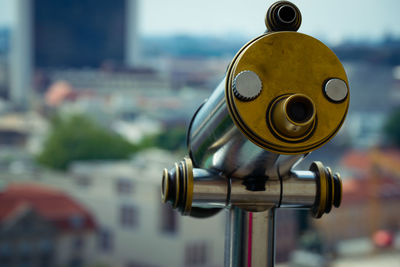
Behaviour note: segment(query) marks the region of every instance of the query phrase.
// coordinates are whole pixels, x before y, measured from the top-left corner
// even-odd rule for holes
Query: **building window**
[[[82,215],[78,214],[75,214],[69,217],[69,222],[72,228],[75,229],[79,229],[83,228],[83,227],[85,223],[85,219]]]
[[[117,178],[116,185],[116,190],[118,194],[131,194],[132,192],[132,181],[131,181],[126,178]]]
[[[49,267],[54,266],[53,259],[53,253],[41,253],[43,254],[39,254],[38,258],[39,264],[38,266],[45,267]]]
[[[72,250],[75,251],[81,251],[84,247],[84,240],[83,236],[76,236],[76,237],[72,239]]]
[[[71,267],[79,267],[83,266],[83,260],[79,257],[73,257],[75,258],[71,258],[69,261],[68,266]]]
[[[98,235],[98,246],[101,251],[111,251],[112,249],[113,238],[112,233],[110,230],[105,229],[101,229]]]
[[[160,217],[161,225],[161,230],[163,233],[167,233],[174,234],[177,232],[177,220],[176,211],[174,211],[170,205],[161,204],[161,219]]]
[[[38,245],[36,249],[41,252],[45,253],[50,252],[53,250],[54,245],[52,241],[48,239],[41,239],[43,240],[39,240]]]
[[[75,178],[77,180],[75,180],[77,185],[83,188],[86,188],[90,186],[91,184],[91,178],[87,176],[80,175]]]
[[[18,257],[21,264],[21,266],[25,266],[29,264],[32,260],[32,256],[33,248],[31,244],[25,240],[23,240],[23,241],[19,243],[19,253],[17,257]]]
[[[9,266],[7,265],[11,263],[12,256],[11,249],[10,245],[7,243],[1,243],[0,246],[0,266]]]
[[[122,226],[127,227],[134,227],[138,225],[138,213],[137,209],[133,206],[127,205],[123,205],[120,209],[120,222]]]
[[[141,262],[133,261],[129,261],[131,262],[127,263],[126,267],[157,267],[156,265],[152,265]]]
[[[185,247],[185,266],[190,266],[205,265],[207,262],[207,247],[205,242],[194,242],[187,244]]]

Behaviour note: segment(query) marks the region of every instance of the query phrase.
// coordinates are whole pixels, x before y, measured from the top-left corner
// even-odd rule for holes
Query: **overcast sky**
[[[275,1],[268,0],[145,0],[139,0],[139,25],[141,34],[154,35],[185,34],[189,33],[201,35],[228,35],[237,34],[241,36],[249,37],[257,35],[265,30],[264,16],[269,5]],[[299,31],[320,37],[331,42],[339,42],[344,39],[377,39],[389,33],[400,37],[400,0],[292,0],[301,10],[303,17],[303,22]],[[16,0],[0,0],[0,25],[11,25],[14,19],[13,4]]]

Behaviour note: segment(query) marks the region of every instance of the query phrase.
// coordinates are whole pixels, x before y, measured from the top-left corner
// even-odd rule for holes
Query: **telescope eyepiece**
[[[275,100],[269,111],[269,123],[275,135],[282,139],[293,142],[301,141],[311,133],[315,125],[316,112],[314,103],[311,98],[303,94],[294,94],[287,96],[282,96]]]
[[[294,22],[296,18],[296,10],[292,7],[294,6],[287,5],[283,5],[278,9],[277,14],[278,19],[283,23],[289,24]]]
[[[268,31],[297,31],[301,24],[301,15],[300,11],[297,6],[290,2],[286,1],[280,1],[273,4],[268,10],[266,15],[265,22]]]
[[[299,124],[307,123],[309,120],[313,118],[315,114],[314,105],[310,99],[306,97],[300,95],[296,95],[296,96],[289,98],[287,102],[286,103],[286,112],[288,116],[288,118],[294,122],[294,123]]]

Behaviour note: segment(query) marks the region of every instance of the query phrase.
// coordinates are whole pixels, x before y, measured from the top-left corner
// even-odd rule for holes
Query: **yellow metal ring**
[[[312,171],[316,174],[318,180],[317,184],[319,184],[319,190],[317,188],[317,193],[319,192],[319,202],[314,204],[313,212],[313,216],[316,218],[320,218],[324,213],[327,201],[327,179],[325,169],[322,163],[318,161],[316,161],[311,164],[310,169]]]
[[[337,178],[339,182],[340,186],[340,191],[338,195],[339,196],[338,205],[335,205],[335,207],[339,207],[342,201],[343,193],[343,185],[341,177],[339,173],[335,173],[335,175]]]
[[[330,181],[327,181],[331,183],[331,191],[332,189],[331,196],[331,203],[329,203],[327,204],[332,206],[330,207],[332,207],[334,203],[335,190],[334,187],[334,182],[333,175],[332,171],[330,167],[326,167],[326,170],[328,174],[328,177]]]
[[[185,165],[184,161],[180,161],[179,165],[182,167],[182,176],[183,186],[182,184],[183,205],[185,205],[187,192],[187,177]],[[182,213],[184,214],[184,212],[185,206],[181,206],[181,208],[183,207]]]
[[[168,170],[165,168],[163,171],[162,186],[161,195],[162,203],[166,203],[167,197],[168,199],[169,185],[169,178],[168,180],[169,175]]]
[[[343,185],[341,177],[339,173],[336,173],[337,176],[340,182],[340,193],[341,191],[340,195],[340,199],[339,203],[343,202],[342,201],[343,195]]]
[[[176,195],[174,205],[173,203],[173,208],[176,208],[178,204],[179,199],[180,187],[180,174],[179,167],[177,163],[175,163],[176,183],[176,187],[175,191]]]
[[[194,180],[193,173],[193,166],[192,162],[189,158],[185,157],[184,160],[186,168],[186,177],[187,182],[186,187],[187,185],[186,192],[186,196],[185,207],[183,215],[187,215],[191,213],[190,212],[192,207],[193,191],[193,178]]]

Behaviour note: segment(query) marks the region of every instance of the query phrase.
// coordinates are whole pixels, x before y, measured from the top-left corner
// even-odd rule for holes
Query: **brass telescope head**
[[[332,206],[339,207],[341,197],[341,182],[339,174],[334,174],[320,163],[313,163],[309,170],[301,173],[293,170],[293,166],[312,151],[326,144],[338,131],[343,123],[349,107],[349,90],[347,76],[341,63],[334,53],[325,44],[310,36],[297,32],[301,22],[301,13],[295,5],[286,1],[280,1],[273,4],[267,12],[265,21],[268,31],[252,40],[241,48],[230,63],[225,77],[206,102],[196,111],[188,128],[187,139],[189,156],[169,170],[163,170],[162,193],[163,202],[169,202],[184,215],[204,217],[215,213],[221,208],[235,206],[249,210],[256,211],[272,207],[298,207],[309,208],[317,218],[330,211]]]
[[[322,43],[316,39],[300,33],[284,31],[268,33],[254,40],[242,49],[232,62],[227,74],[226,85],[226,96],[228,109],[235,124],[246,137],[261,148],[281,154],[292,154],[307,153],[321,146],[331,139],[339,129],[343,122],[349,106],[347,78],[342,65],[334,53]],[[342,81],[341,87],[332,90],[345,91],[343,97],[337,100],[333,99],[326,92],[327,88],[332,80]],[[254,81],[259,81],[259,85]]]

